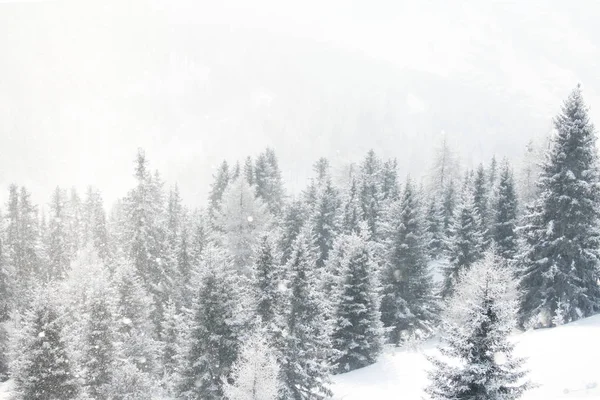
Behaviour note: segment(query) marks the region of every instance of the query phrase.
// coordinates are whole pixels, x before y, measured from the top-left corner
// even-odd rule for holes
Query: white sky
[[[52,186],[96,184],[112,202],[132,185],[132,162],[137,147],[145,147],[153,167],[159,168],[170,184],[178,181],[189,204],[203,204],[213,166],[225,157],[232,162],[271,144],[277,148],[290,187],[301,185],[314,159],[323,154],[340,163],[373,147],[385,155],[399,157],[402,172],[422,173],[432,139],[442,128],[454,136],[469,165],[497,153],[518,156],[526,139],[548,129],[562,99],[577,82],[582,82],[595,120],[599,120],[600,94],[600,28],[600,3],[593,1],[368,1],[222,1],[102,1],[0,2],[0,188],[12,182],[28,185],[40,202],[46,202]]]

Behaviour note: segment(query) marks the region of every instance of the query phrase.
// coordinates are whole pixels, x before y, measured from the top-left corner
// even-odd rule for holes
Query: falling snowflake
[[[39,331],[38,337],[43,338],[45,337],[45,333],[46,332],[42,331],[40,333]]]
[[[248,222],[253,222],[253,217],[252,216],[248,216],[247,218]]]
[[[128,325],[129,325],[133,322],[130,319],[125,317],[125,318],[122,319],[123,324]]]

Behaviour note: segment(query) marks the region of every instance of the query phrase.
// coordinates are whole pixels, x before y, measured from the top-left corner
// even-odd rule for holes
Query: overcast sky
[[[580,81],[595,120],[600,121],[600,27],[600,3],[593,1],[320,1],[287,2],[281,1],[113,1],[90,1],[0,2],[0,186],[15,182],[29,186],[38,202],[45,203],[53,186],[97,185],[110,203],[132,186],[133,161],[137,147],[144,147],[151,162],[171,184],[178,181],[188,204],[203,205],[213,167],[223,158],[234,161],[273,145],[279,154],[287,183],[291,190],[302,185],[315,158],[326,155],[339,164],[358,157],[372,147],[387,157],[399,157],[401,172],[419,174],[425,170],[433,140],[445,130],[470,166],[495,154],[518,158],[528,138],[547,132],[563,98]]]

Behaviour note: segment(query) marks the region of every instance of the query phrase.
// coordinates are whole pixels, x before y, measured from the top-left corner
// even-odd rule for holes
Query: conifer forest
[[[10,386],[10,400],[114,399],[119,400],[175,399],[190,400],[319,400],[344,398],[335,388],[338,377],[373,367],[391,354],[430,345],[436,349],[427,355],[427,379],[419,398],[439,400],[519,400],[539,386],[525,356],[515,351],[514,334],[555,330],[600,314],[600,173],[595,130],[579,85],[557,107],[552,131],[542,143],[531,142],[520,159],[498,155],[470,169],[445,138],[436,143],[428,174],[400,177],[396,158],[385,159],[366,147],[362,157],[339,166],[326,158],[315,159],[308,183],[298,192],[287,189],[275,147],[239,160],[225,160],[215,168],[208,196],[197,209],[184,200],[175,181],[167,183],[142,148],[131,152],[131,169],[121,172],[134,177],[136,183],[113,204],[103,201],[103,188],[89,186],[85,191],[57,186],[42,204],[32,201],[36,188],[16,182],[7,187],[7,199],[0,212],[0,379]],[[393,398],[412,398],[395,392]]]

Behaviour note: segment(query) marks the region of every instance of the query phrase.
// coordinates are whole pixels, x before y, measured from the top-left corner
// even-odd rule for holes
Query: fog
[[[290,193],[304,185],[312,163],[320,156],[328,156],[337,167],[357,160],[371,147],[384,157],[398,157],[400,174],[422,175],[427,169],[435,142],[443,131],[461,154],[464,165],[471,166],[496,154],[518,160],[529,138],[547,133],[563,98],[580,81],[594,121],[600,119],[600,32],[594,17],[600,6],[594,1],[495,2],[465,1],[364,2],[310,1],[292,4],[276,1],[109,1],[0,2],[0,187],[16,182],[32,188],[36,202],[46,203],[53,186],[99,186],[109,204],[133,186],[133,161],[138,147],[144,147],[153,167],[158,168],[170,185],[178,181],[184,200],[191,205],[203,205],[214,168],[223,158],[233,163],[270,146],[276,148]]]

